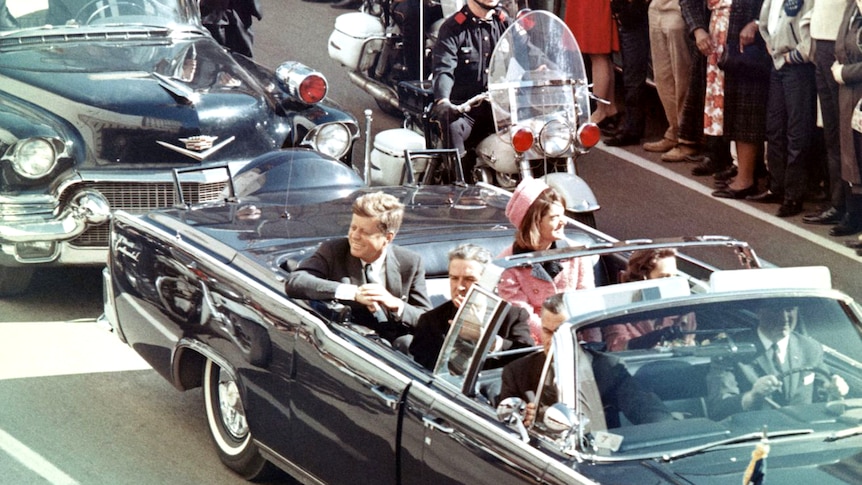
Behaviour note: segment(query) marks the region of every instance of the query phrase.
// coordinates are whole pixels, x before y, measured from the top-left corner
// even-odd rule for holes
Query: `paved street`
[[[0,302],[0,358],[0,484],[141,484],[246,483],[221,465],[208,439],[200,391],[180,394],[94,319],[101,313],[101,283],[99,269],[63,269],[38,272],[32,293]],[[603,208],[597,215],[598,228],[620,239],[721,233],[749,241],[761,257],[778,265],[826,265],[831,269],[834,285],[862,302],[861,259],[827,234],[828,228],[802,225],[800,216],[784,220],[771,216],[777,207],[711,198],[709,179],[689,176],[690,164],[665,164],[639,149],[624,150],[599,147],[579,161],[582,177],[590,184]],[[256,59],[274,68],[280,60],[297,59],[321,70],[330,81],[330,95],[361,119],[364,108],[374,108],[374,132],[398,126],[399,121],[377,111],[373,99],[350,83],[343,69],[327,57],[326,40],[339,12],[326,4],[279,0],[263,0],[264,20],[256,25]],[[660,127],[652,126],[651,133],[660,133]],[[361,142],[354,155],[362,156]]]

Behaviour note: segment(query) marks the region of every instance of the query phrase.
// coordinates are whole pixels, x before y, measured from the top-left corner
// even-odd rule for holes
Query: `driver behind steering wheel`
[[[762,306],[756,311],[759,321],[756,330],[740,334],[736,341],[753,343],[757,350],[756,356],[748,362],[714,360],[706,377],[708,390],[707,403],[710,419],[720,420],[730,415],[743,411],[812,403],[815,385],[835,396],[843,397],[849,390],[846,380],[836,374],[830,375],[824,363],[822,346],[816,340],[794,331],[798,322],[799,312],[797,306]]]

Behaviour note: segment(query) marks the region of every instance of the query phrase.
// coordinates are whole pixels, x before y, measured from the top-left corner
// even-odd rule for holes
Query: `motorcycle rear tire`
[[[575,212],[568,210],[566,212],[566,216],[588,226],[592,228],[597,228],[594,212]]]
[[[398,118],[403,118],[404,114],[401,109],[393,106],[389,103],[379,99],[375,99],[376,102],[381,111],[388,115]]]

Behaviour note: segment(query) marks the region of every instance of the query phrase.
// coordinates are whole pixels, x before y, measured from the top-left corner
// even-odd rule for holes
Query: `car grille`
[[[153,209],[169,207],[173,206],[176,201],[173,183],[91,182],[74,185],[66,189],[60,201],[65,206],[69,198],[80,189],[86,188],[96,190],[106,197],[112,210],[122,210],[134,213],[143,213]],[[204,183],[186,182],[181,183],[184,197],[186,203],[195,204],[219,200],[227,183],[226,181]],[[108,243],[109,223],[96,226],[91,226],[82,234],[69,243],[78,247],[105,247]]]

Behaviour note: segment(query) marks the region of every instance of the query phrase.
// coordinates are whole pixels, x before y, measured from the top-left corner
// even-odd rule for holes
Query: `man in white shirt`
[[[748,362],[714,360],[707,376],[709,418],[719,420],[737,412],[774,407],[812,403],[814,394],[815,383],[824,389],[842,396],[848,392],[847,382],[836,374],[827,379],[828,372],[824,366],[822,346],[816,340],[794,331],[798,321],[798,307],[764,306],[758,309],[759,324],[755,331],[739,339],[753,342],[758,351],[755,358]],[[823,369],[819,373],[812,369]]]
[[[393,196],[379,191],[360,196],[353,204],[351,221],[347,237],[324,241],[313,255],[301,262],[288,278],[286,285],[286,294],[294,298],[343,301],[351,307],[354,322],[371,328],[390,341],[410,331],[422,313],[431,308],[425,281],[425,272],[420,255],[391,243],[400,228],[403,216],[403,205]]]

